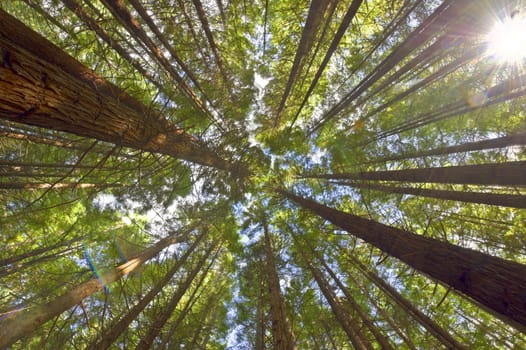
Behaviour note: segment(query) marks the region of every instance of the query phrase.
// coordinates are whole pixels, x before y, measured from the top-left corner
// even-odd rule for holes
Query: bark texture
[[[264,235],[265,245],[267,274],[269,291],[269,298],[272,322],[273,348],[277,350],[291,350],[296,349],[295,340],[289,323],[285,313],[283,296],[281,294],[279,280],[276,269],[275,261],[271,246],[270,235],[265,220],[264,222]]]
[[[103,79],[39,35],[5,12],[0,9],[0,45],[2,53],[0,64],[0,91],[8,92],[0,95],[0,118],[22,123],[86,136],[120,145],[168,155],[200,164],[227,170],[232,169],[231,164],[224,160],[194,137],[167,121],[160,115],[115,86]]]
[[[526,331],[526,266],[521,264],[495,257],[470,249],[464,248],[430,238],[417,235],[413,233],[333,209],[308,199],[300,197],[284,190],[277,190],[280,194],[325,219],[380,249],[390,255],[399,259],[414,268],[470,297],[492,314],[522,331]]]

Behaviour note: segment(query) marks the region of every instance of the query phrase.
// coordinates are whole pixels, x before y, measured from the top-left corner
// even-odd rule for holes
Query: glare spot
[[[526,18],[517,15],[498,22],[496,24],[487,37],[488,47],[488,53],[496,58],[499,62],[506,63],[517,63],[526,57]]]

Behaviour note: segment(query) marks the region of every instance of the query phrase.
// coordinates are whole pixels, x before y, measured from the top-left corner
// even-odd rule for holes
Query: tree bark
[[[417,235],[413,233],[333,209],[283,190],[277,190],[280,194],[325,219],[378,248],[388,254],[399,259],[413,268],[426,274],[430,277],[444,283],[476,301],[489,312],[521,331],[526,331],[526,269],[525,265],[495,257],[470,249],[461,247],[434,239]]]
[[[21,338],[25,336],[29,335],[43,324],[61,314],[65,311],[78,304],[85,298],[104,288],[105,286],[118,280],[122,277],[134,271],[138,268],[145,262],[157,255],[160,251],[169,246],[177,243],[187,238],[187,233],[182,234],[174,234],[163,239],[154,245],[146,249],[141,253],[130,259],[127,262],[104,274],[100,278],[94,278],[71,289],[62,295],[57,297],[53,300],[44,304],[20,310],[14,310],[10,316],[0,322],[0,348],[5,348],[11,345]]]
[[[180,258],[168,272],[133,308],[129,310],[127,314],[116,323],[109,330],[105,332],[101,339],[96,342],[91,344],[87,349],[108,349],[111,345],[119,336],[137,317],[155,297],[168,283],[186,262],[188,258],[195,250],[200,241],[205,236],[202,233],[187,250],[184,255]]]
[[[344,180],[368,180],[399,181],[429,183],[465,184],[486,185],[517,186],[526,186],[526,161],[515,161],[517,162],[494,163],[490,164],[472,165],[452,166],[448,167],[426,168],[409,169],[385,171],[376,171],[352,173],[307,175],[303,178],[314,178]]]
[[[422,197],[426,197],[465,202],[517,208],[526,208],[526,195],[504,194],[473,192],[467,192],[418,188],[412,188],[387,185],[383,185],[371,183],[343,182],[336,182],[336,184],[357,188],[380,191],[388,193],[408,194]]]
[[[39,35],[0,9],[0,44],[2,52],[2,58],[0,66],[0,90],[6,92],[0,96],[0,118],[89,137],[128,147],[165,154],[192,162],[225,170],[232,170],[232,165],[224,160],[194,137],[165,120],[163,116],[150,109],[115,86],[103,79]]]
[[[291,350],[296,349],[295,340],[288,320],[285,313],[284,306],[284,300],[280,290],[280,286],[270,239],[270,233],[265,219],[263,219],[264,237],[266,258],[267,278],[269,290],[269,297],[272,321],[273,349],[280,350]]]

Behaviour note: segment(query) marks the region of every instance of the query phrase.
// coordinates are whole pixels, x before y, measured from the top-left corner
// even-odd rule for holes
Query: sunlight
[[[487,37],[489,54],[494,56],[500,63],[517,63],[526,58],[526,18],[517,15],[498,22],[497,23]]]

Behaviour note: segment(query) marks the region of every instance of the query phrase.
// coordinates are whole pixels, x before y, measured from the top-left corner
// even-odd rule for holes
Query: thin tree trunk
[[[195,250],[200,241],[205,236],[202,233],[187,250],[184,255],[180,258],[168,272],[133,308],[129,310],[127,314],[123,317],[108,330],[104,334],[101,339],[96,342],[91,344],[87,349],[108,349],[124,330],[126,330],[129,326],[164,287],[165,287],[175,274],[186,262],[188,258]]]
[[[413,233],[333,209],[283,190],[277,190],[280,194],[325,219],[378,248],[384,252],[399,259],[413,268],[455,289],[474,300],[491,313],[521,331],[526,331],[526,270],[525,265],[495,257],[470,249],[461,247],[434,239],[417,235]]]
[[[307,175],[303,178],[313,178],[343,180],[368,180],[399,181],[429,183],[465,184],[486,185],[517,186],[526,186],[526,161],[511,162],[443,167],[409,169],[385,171],[377,171],[350,173]]]
[[[348,289],[340,280],[334,272],[326,263],[320,256],[319,254],[312,249],[312,247],[309,247],[316,256],[318,260],[336,283],[338,287],[344,294],[348,302],[353,310],[358,314],[362,321],[365,325],[371,332],[383,350],[394,350],[386,336],[380,332],[380,331],[375,325],[372,319],[363,310],[360,305],[356,302]]]
[[[263,262],[261,258],[259,260],[257,277],[258,275],[259,292],[257,300],[256,317],[256,326],[255,343],[254,350],[266,350],[265,337],[266,330],[265,323],[266,321],[264,308],[265,304],[264,298],[265,296],[265,286],[262,269],[259,267],[263,266]]]
[[[405,311],[410,315],[418,322],[431,334],[443,344],[450,349],[467,349],[467,347],[461,344],[444,329],[434,321],[418,309],[407,299],[403,296],[394,288],[390,284],[386,282],[363,264],[356,258],[350,254],[344,252],[348,260],[358,268],[363,273],[366,278],[374,284]]]
[[[316,73],[302,102],[289,128],[291,128],[312,93],[323,73],[331,58],[333,54],[336,50],[340,42],[352,21],[356,14],[363,1],[364,0],[353,0],[348,9],[335,35],[334,36],[329,48],[326,53],[321,64]]]
[[[15,190],[19,189],[26,190],[53,189],[78,189],[95,188],[99,189],[114,188],[121,188],[126,186],[122,184],[91,183],[40,183],[18,182],[8,182],[4,183],[0,183],[0,189],[11,190]]]
[[[157,113],[100,77],[42,37],[2,10],[0,10],[0,44],[2,48],[2,64],[0,64],[0,90],[8,93],[0,94],[0,118],[94,138],[123,146],[164,154],[205,165],[225,170],[233,169],[231,164],[221,158],[194,137],[170,123]]]
[[[226,85],[229,85],[229,78],[227,74],[218,48],[216,44],[211,30],[204,10],[202,4],[200,0],[192,0],[193,3],[204,31],[210,47],[211,48],[217,65],[220,73]]]
[[[0,321],[0,348],[4,348],[11,345],[19,339],[30,334],[46,322],[60,315],[65,311],[78,304],[85,298],[101,290],[106,286],[118,280],[122,277],[134,271],[147,261],[157,255],[160,251],[169,246],[177,243],[187,238],[188,233],[182,234],[174,234],[165,238],[114,269],[104,274],[100,278],[94,278],[71,289],[62,295],[57,297],[53,300],[44,304],[19,310],[15,310],[10,317]]]
[[[0,259],[0,268],[8,265],[16,263],[22,260],[49,252],[53,250],[61,247],[68,246],[73,243],[80,241],[83,238],[79,236],[72,239],[66,241],[62,241],[49,246],[35,249],[26,252],[15,256],[9,256],[8,258]]]
[[[274,125],[275,127],[279,126],[280,116],[285,106],[288,97],[291,91],[293,85],[296,80],[302,65],[303,58],[308,54],[314,42],[314,40],[322,22],[326,10],[330,2],[329,0],[312,0],[309,9],[305,24],[303,28],[302,35],[296,51],[292,67],[276,114]]]
[[[380,191],[388,193],[407,194],[423,197],[435,198],[456,201],[485,204],[499,206],[518,208],[526,208],[526,195],[502,194],[475,192],[458,191],[440,190],[420,188],[412,188],[387,185],[383,185],[371,183],[360,183],[354,182],[350,183],[346,182],[334,182],[337,184],[357,188]]]
[[[518,133],[497,138],[485,140],[466,143],[459,145],[439,147],[429,150],[425,150],[397,155],[389,156],[373,160],[367,164],[377,163],[391,161],[395,161],[413,158],[441,155],[445,155],[463,152],[469,152],[490,149],[502,148],[519,145],[526,145],[526,133]]]
[[[288,320],[285,313],[284,306],[284,300],[280,290],[280,286],[270,239],[270,235],[265,218],[263,218],[264,237],[265,245],[266,262],[268,287],[269,287],[269,297],[272,321],[273,349],[278,350],[289,350],[296,349],[294,334],[293,334]]]
[[[162,313],[153,320],[145,336],[140,341],[135,350],[146,350],[150,348],[153,342],[173,313],[179,302],[183,296],[187,291],[195,278],[204,265],[209,255],[216,245],[212,244],[206,251],[201,258],[198,263],[186,278],[173,295],[169,303],[164,308]]]
[[[362,333],[359,326],[354,318],[345,311],[343,306],[334,293],[320,271],[314,266],[300,247],[297,248],[300,249],[308,268],[311,272],[319,287],[330,306],[336,318],[347,335],[354,348],[358,350],[372,350],[373,348],[369,341]]]

